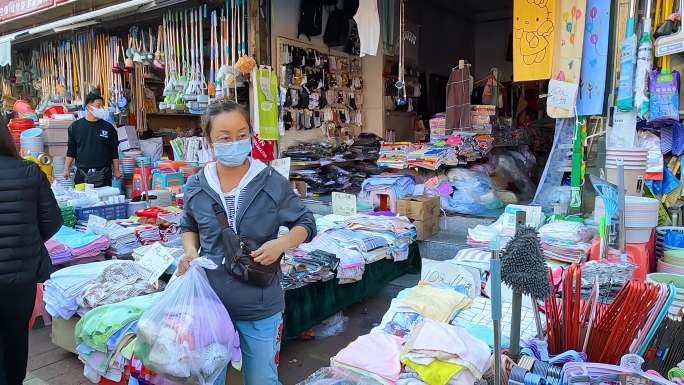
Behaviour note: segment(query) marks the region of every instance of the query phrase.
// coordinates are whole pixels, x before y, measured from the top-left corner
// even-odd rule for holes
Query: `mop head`
[[[502,281],[510,286],[513,290],[518,291],[538,299],[546,298],[549,294],[551,289],[546,266],[537,232],[532,228],[523,228],[518,231],[516,235],[507,245],[501,256],[501,275]]]

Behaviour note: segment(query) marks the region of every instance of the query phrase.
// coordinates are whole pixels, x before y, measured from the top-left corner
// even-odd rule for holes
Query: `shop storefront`
[[[281,332],[284,339],[312,337],[312,327],[337,321],[345,309],[380,292],[391,281],[407,273],[421,273],[421,282],[400,292],[369,334],[359,336],[301,384],[471,384],[671,383],[684,381],[681,350],[684,285],[681,155],[679,76],[681,51],[677,1],[544,0],[440,1],[389,0],[349,1],[171,1],[131,0],[124,2],[0,2],[0,107],[21,156],[38,164],[50,180],[64,220],[64,227],[45,244],[56,272],[39,289],[45,306],[35,312],[52,317],[53,343],[80,356],[86,378],[95,383],[138,384],[213,383],[227,365],[241,366],[231,322],[229,336],[217,325],[229,317],[213,290],[192,289],[188,276],[174,277],[188,251],[183,231],[206,235],[215,224],[192,217],[202,190],[215,183],[219,203],[228,207],[280,194],[269,186],[249,197],[234,197],[255,163],[280,179],[306,206],[276,202],[262,216],[283,219],[273,238],[287,238],[306,225],[305,210],[314,211],[317,236],[285,251],[275,263],[285,302]],[[76,126],[94,117],[115,128],[116,149],[103,168],[85,164],[75,152]],[[250,118],[242,138],[209,137],[216,114],[210,108],[216,100],[231,100],[244,107]],[[251,141],[249,171],[229,190],[216,170],[220,146]],[[209,216],[220,224],[223,247],[231,244],[224,232],[259,217],[216,205]],[[237,255],[262,249],[239,237]],[[234,274],[235,265],[223,258],[217,269]],[[212,245],[202,237],[200,255],[211,257]],[[423,248],[437,237],[451,248]],[[211,282],[198,266],[187,274]]]

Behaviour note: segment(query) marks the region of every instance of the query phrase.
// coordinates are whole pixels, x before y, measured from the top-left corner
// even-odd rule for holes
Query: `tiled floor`
[[[280,378],[283,385],[292,385],[296,384],[321,367],[328,365],[330,357],[358,336],[366,333],[379,322],[396,293],[405,287],[413,286],[418,280],[418,275],[406,275],[394,281],[375,296],[353,306],[343,313],[349,318],[345,331],[340,335],[320,340],[302,341],[288,341],[283,345],[281,353]],[[71,385],[92,384],[82,376],[83,365],[76,356],[52,344],[50,340],[50,327],[30,332],[30,349],[27,378],[23,385]],[[229,380],[230,385],[242,384],[237,373],[231,373]]]

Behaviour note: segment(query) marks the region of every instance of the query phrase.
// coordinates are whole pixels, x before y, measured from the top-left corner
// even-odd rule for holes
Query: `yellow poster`
[[[553,57],[552,74],[552,78],[560,81],[579,85],[580,80],[585,22],[586,0],[559,0],[558,18],[556,23],[559,27],[556,35],[558,44],[556,45]],[[570,110],[548,106],[547,111],[548,115],[553,118],[567,118],[575,116],[574,108]],[[572,105],[575,106],[575,99],[572,99]]]
[[[556,0],[514,0],[513,41],[513,62],[514,82],[549,79],[551,75],[552,61],[552,55],[554,51],[554,39],[556,27]]]

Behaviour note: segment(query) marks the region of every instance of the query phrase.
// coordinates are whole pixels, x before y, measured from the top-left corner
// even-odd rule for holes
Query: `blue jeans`
[[[242,357],[242,372],[244,385],[280,385],[277,368],[279,357],[282,332],[282,314],[278,313],[268,318],[255,321],[246,321],[234,320],[233,322],[239,334]],[[227,367],[213,384],[216,385],[224,385],[226,380]]]

